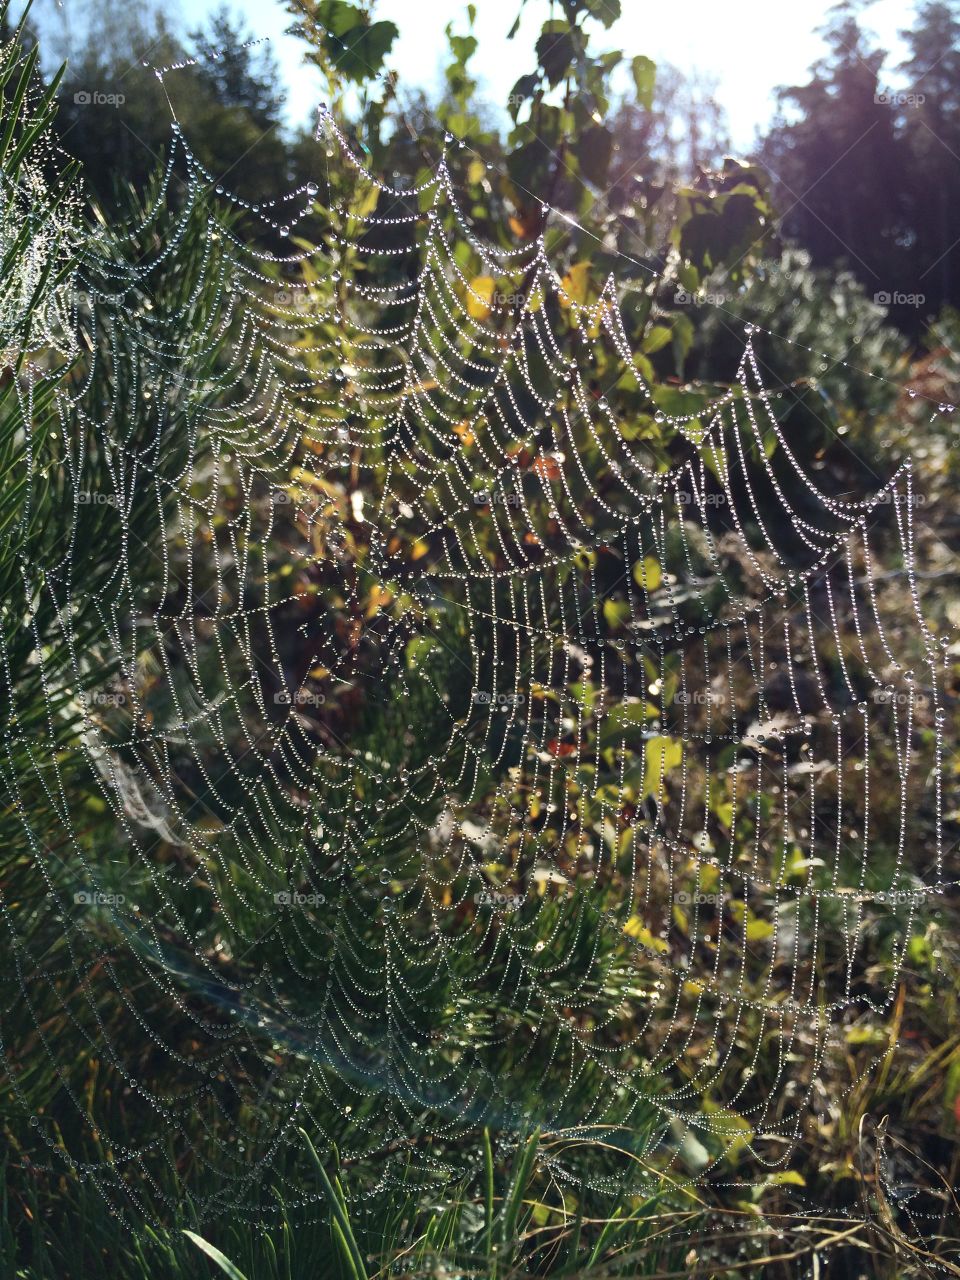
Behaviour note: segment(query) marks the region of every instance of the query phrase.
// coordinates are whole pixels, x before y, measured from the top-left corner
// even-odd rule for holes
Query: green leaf
[[[631,66],[639,104],[647,110],[652,109],[656,72],[656,64],[649,58],[643,55],[639,55],[633,58]]]
[[[641,346],[641,350],[648,355],[656,352],[668,344],[672,337],[672,331],[669,326],[656,324],[652,326],[644,336]]]
[[[583,0],[584,7],[591,17],[601,22],[607,30],[621,17],[621,7],[620,0]]]
[[[545,73],[550,84],[554,86],[560,83],[567,75],[577,54],[577,44],[574,37],[574,29],[565,21],[557,19],[544,23],[541,34],[536,41],[537,58]]]
[[[478,44],[477,38],[473,36],[461,36],[450,34],[448,38],[451,50],[457,63],[463,67],[476,51]]]
[[[677,1152],[682,1162],[690,1172],[696,1174],[702,1171],[710,1162],[710,1153],[696,1135],[693,1130],[678,1117],[674,1117],[671,1122],[671,1130],[678,1144]]]
[[[370,22],[366,11],[343,0],[321,0],[316,9],[316,22],[325,31],[327,52],[334,67],[348,79],[361,83],[375,77],[400,31],[395,24],[389,21]]]
[[[724,1153],[727,1160],[734,1163],[753,1138],[754,1132],[752,1125],[742,1116],[728,1108],[718,1106],[705,1097],[703,1104],[703,1113],[710,1116],[710,1126],[712,1134],[728,1144]]]
[[[684,362],[692,347],[694,338],[694,326],[688,315],[680,314],[674,317],[671,337],[678,373],[682,374]]]
[[[638,700],[631,700],[620,703],[612,709],[605,719],[604,725],[600,732],[600,742],[603,747],[613,741],[632,736],[642,739],[648,720],[660,714],[658,708],[649,702]]]
[[[364,25],[365,15],[359,7],[344,0],[320,0],[315,11],[315,21],[330,34],[338,37],[343,36],[355,29]]]
[[[515,83],[508,98],[509,111],[515,121],[520,107],[524,101],[533,98],[541,83],[541,76],[537,71],[520,77]]]
[[[405,652],[406,665],[408,670],[418,670],[424,663],[436,647],[433,637],[424,635],[418,635],[411,638],[406,647]]]

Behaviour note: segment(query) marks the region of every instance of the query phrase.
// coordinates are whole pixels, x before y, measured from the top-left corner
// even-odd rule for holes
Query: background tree
[[[67,61],[57,128],[64,147],[82,163],[86,183],[99,200],[111,202],[125,183],[141,191],[165,158],[170,142],[171,106],[148,66],[162,67],[190,59],[194,52],[223,51],[223,55],[181,68],[167,82],[174,110],[200,161],[217,181],[241,183],[252,200],[266,200],[291,182],[285,135],[281,127],[283,99],[275,90],[280,75],[269,46],[245,47],[250,37],[224,6],[212,16],[207,26],[183,36],[172,27],[160,7],[132,8],[118,0],[106,0],[87,9],[82,34],[60,47]]]
[[[896,116],[884,98],[880,74],[886,54],[871,47],[857,15],[857,5],[837,5],[823,31],[829,52],[812,67],[809,83],[779,90],[780,115],[760,147],[759,157],[777,185],[775,197],[781,231],[808,250],[815,267],[844,263],[861,279],[869,293],[898,292],[907,274],[904,247],[908,240],[909,210],[904,168],[905,154],[896,130]],[[900,308],[898,317],[910,314]]]
[[[905,292],[924,295],[925,303],[919,314],[936,314],[944,303],[956,306],[960,300],[960,258],[955,213],[960,195],[960,19],[955,3],[922,3],[911,26],[902,33],[911,53],[901,67],[907,86],[895,118],[905,159],[898,179],[911,213],[900,250],[904,259],[902,286]],[[908,319],[907,327],[914,333],[917,325]]]

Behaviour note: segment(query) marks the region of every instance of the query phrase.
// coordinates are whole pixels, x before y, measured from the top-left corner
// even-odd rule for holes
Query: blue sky
[[[752,142],[756,128],[766,122],[773,109],[772,93],[777,84],[801,82],[810,63],[822,53],[823,43],[815,33],[831,7],[831,0],[806,0],[799,4],[772,3],[768,0],[734,0],[724,5],[715,0],[676,0],[670,5],[648,5],[638,0],[622,0],[624,15],[608,33],[596,24],[594,40],[600,47],[621,48],[631,57],[639,53],[718,78],[717,97],[726,110],[734,146],[745,148]],[[550,8],[548,0],[527,0],[520,34],[512,42],[505,39],[519,9],[519,0],[479,0],[475,31],[481,43],[473,64],[485,96],[502,106],[518,76],[530,69],[534,37]],[[378,0],[374,15],[395,21],[401,32],[389,62],[407,83],[428,86],[439,85],[445,47],[444,26],[453,19],[459,32],[466,29],[465,0]],[[318,93],[318,82],[302,68],[296,41],[274,41],[289,90],[289,110],[298,119],[308,115]],[[901,58],[902,46],[898,33],[909,21],[910,11],[903,0],[878,0],[867,10],[867,22],[894,56],[890,66]],[[257,35],[272,35],[283,29],[284,9],[274,0],[242,0],[236,5]]]
[[[773,91],[778,84],[803,82],[807,68],[824,49],[816,32],[831,7],[831,0],[806,0],[799,4],[777,4],[767,0],[675,0],[671,5],[649,6],[638,0],[622,0],[624,15],[609,32],[595,25],[594,43],[599,47],[623,49],[629,57],[639,53],[718,80],[716,96],[726,111],[734,148],[745,150],[773,111]],[[466,31],[465,0],[376,0],[374,16],[394,20],[401,32],[388,63],[406,84],[430,89],[440,84],[445,46],[444,27],[452,19],[458,32]],[[517,77],[531,68],[533,40],[550,7],[549,0],[527,0],[520,35],[510,42],[505,37],[519,9],[519,0],[479,0],[476,28],[481,45],[472,65],[484,96],[500,109]],[[321,89],[318,75],[302,63],[302,45],[282,34],[290,19],[279,0],[232,0],[231,7],[257,36],[269,36],[280,65],[291,123],[301,124],[310,120]],[[904,50],[898,33],[909,21],[911,9],[901,0],[876,0],[867,7],[865,21],[876,33],[882,47],[890,50],[889,76]],[[193,28],[220,4],[218,0],[171,0],[164,8],[172,23]],[[52,16],[53,0],[45,0],[45,16]]]

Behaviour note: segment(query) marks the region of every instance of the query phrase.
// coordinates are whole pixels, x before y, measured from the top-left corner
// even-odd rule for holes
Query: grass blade
[[[244,1274],[218,1249],[202,1237],[188,1229],[184,1229],[183,1233],[222,1270],[229,1280],[246,1280]]]

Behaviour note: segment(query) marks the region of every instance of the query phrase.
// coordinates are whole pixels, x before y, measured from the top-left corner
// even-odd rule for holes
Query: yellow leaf
[[[402,397],[415,396],[421,393],[436,389],[439,385],[434,379],[421,380],[417,378],[413,385],[407,386],[402,389],[400,393]]]
[[[713,893],[718,889],[720,881],[720,869],[707,862],[701,862],[699,868],[698,892]]]
[[[483,161],[475,159],[470,162],[467,172],[467,179],[470,184],[478,184],[484,179],[486,172],[486,167]]]
[[[413,560],[418,560],[427,554],[429,549],[428,543],[423,540],[417,540],[412,545],[410,554]]]
[[[644,795],[660,796],[662,789],[662,781],[672,768],[680,764],[683,758],[683,747],[681,742],[664,736],[650,738],[644,745],[645,754]]]
[[[291,471],[291,480],[297,484],[314,488],[338,500],[343,498],[342,490],[323,477],[308,469],[296,467]]]
[[[560,297],[560,305],[565,308],[570,306],[574,303],[582,304],[586,301],[588,281],[589,265],[586,261],[573,265],[562,280],[562,288],[563,292]]]
[[[760,918],[747,908],[742,900],[735,900],[730,903],[730,912],[740,924],[745,926],[744,933],[746,943],[764,941],[772,937],[774,933],[774,926],[768,921]]]
[[[366,191],[349,212],[349,216],[353,218],[364,218],[370,215],[376,209],[380,194],[380,189],[372,182]]]
[[[713,811],[715,815],[724,827],[728,829],[732,826],[733,820],[733,805],[729,802],[720,802],[713,805]]]
[[[624,626],[630,617],[630,608],[628,602],[620,600],[608,599],[603,602],[602,610],[604,618],[611,629],[616,630]]]
[[[769,920],[761,920],[752,915],[746,924],[746,941],[751,942],[764,942],[773,937],[773,926]]]
[[[658,589],[662,580],[662,571],[659,561],[650,555],[636,562],[633,568],[634,581],[648,592],[652,592]]]
[[[382,586],[375,586],[371,591],[368,604],[364,615],[369,619],[376,615],[382,607],[390,603],[393,599],[392,593]]]
[[[533,1220],[538,1226],[543,1227],[549,1220],[553,1211],[549,1206],[539,1201],[535,1201],[530,1212]]]
[[[491,304],[495,288],[495,282],[492,276],[481,275],[476,277],[471,281],[467,292],[466,305],[468,313],[474,319],[486,319],[491,313]]]
[[[659,938],[655,938],[639,916],[632,914],[623,927],[623,932],[629,936],[634,938],[647,948],[660,952],[668,951],[668,945],[666,941]]]

